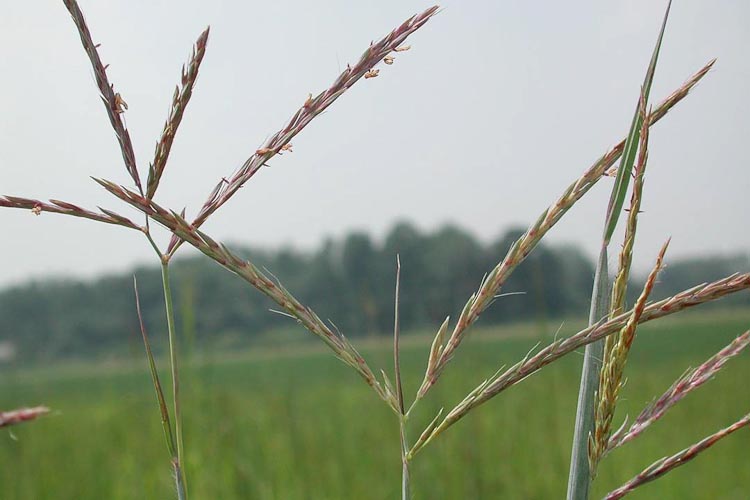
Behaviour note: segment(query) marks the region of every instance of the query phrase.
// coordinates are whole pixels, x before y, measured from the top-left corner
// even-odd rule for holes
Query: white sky
[[[266,246],[293,245],[311,249],[326,235],[339,236],[357,227],[381,236],[397,219],[408,218],[426,230],[454,221],[487,242],[512,224],[529,223],[586,168],[626,133],[666,1],[610,1],[529,2],[519,1],[446,1],[444,11],[411,38],[412,51],[397,55],[394,66],[382,66],[380,77],[360,82],[294,140],[294,153],[275,159],[205,226],[218,239]],[[194,215],[217,180],[233,171],[302,104],[308,93],[327,88],[347,62],[354,62],[369,43],[430,4],[424,2],[384,0],[370,2],[337,0],[252,2],[163,1],[81,1],[110,78],[129,105],[126,118],[144,177],[180,71],[199,32],[209,23],[212,29],[207,53],[193,97],[177,137],[157,202]],[[671,256],[746,251],[750,248],[747,146],[750,135],[750,29],[750,1],[675,1],[651,97],[656,103],[712,57],[719,58],[716,67],[694,93],[654,129],[636,262],[641,270],[650,265],[665,237],[672,235]],[[5,2],[0,25],[0,194],[62,199],[89,207],[100,205],[133,215],[88,178],[93,175],[128,184],[117,144],[97,94],[91,69],[69,16],[60,1]],[[0,211],[2,234],[0,285],[48,275],[90,276],[155,261],[148,244],[137,233],[73,218],[6,209]],[[604,180],[551,232],[551,242],[576,242],[593,254],[598,245],[611,181]]]

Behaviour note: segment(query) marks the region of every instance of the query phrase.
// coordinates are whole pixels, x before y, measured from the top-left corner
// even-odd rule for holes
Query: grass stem
[[[162,282],[165,299],[165,309],[167,318],[168,334],[170,357],[170,364],[172,379],[175,429],[176,447],[176,459],[173,465],[175,473],[175,479],[177,487],[178,498],[183,499],[187,499],[187,488],[184,471],[184,461],[182,427],[180,400],[178,367],[176,337],[174,319],[174,311],[171,287],[169,273],[169,261],[165,258],[161,262]]]
[[[396,395],[398,407],[399,427],[402,470],[402,483],[401,492],[402,500],[407,500],[411,499],[410,484],[409,461],[408,457],[410,448],[406,433],[406,428],[407,414],[405,409],[399,356],[400,352],[399,343],[400,338],[399,309],[400,281],[401,265],[399,256],[397,254],[396,261],[396,276],[394,314],[394,367],[396,390]]]
[[[407,419],[405,415],[400,415],[399,418],[401,453],[402,471],[402,483],[401,494],[402,500],[410,500],[411,498],[410,478],[409,459],[409,451],[410,447],[406,433],[406,423]]]

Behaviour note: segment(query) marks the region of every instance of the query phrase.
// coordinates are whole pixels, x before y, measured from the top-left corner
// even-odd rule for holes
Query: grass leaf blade
[[[628,135],[608,207],[604,236],[605,245],[609,243],[616,227],[624,202],[637,152],[642,124],[639,104],[636,108]],[[643,99],[648,100],[662,42],[671,6],[670,0],[665,13],[657,41],[643,84]]]
[[[174,440],[171,427],[171,422],[162,387],[146,329],[143,320],[136,277],[134,275],[133,282],[138,320],[149,364],[149,368],[158,402],[159,406],[162,424],[169,452],[171,456],[175,456],[176,452]]]

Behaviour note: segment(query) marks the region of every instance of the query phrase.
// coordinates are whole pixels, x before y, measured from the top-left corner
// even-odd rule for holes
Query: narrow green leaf
[[[613,188],[607,211],[607,216],[605,225],[604,240],[605,245],[609,243],[616,227],[624,202],[636,156],[642,123],[642,119],[639,112],[641,99],[645,99],[647,103],[654,76],[659,53],[671,6],[670,0],[666,10],[653,54],[643,83],[642,90],[631,124]]]
[[[134,275],[133,280],[137,314],[148,361],[153,384],[157,398],[160,411],[161,420],[166,440],[168,451],[172,457],[176,456],[176,451],[170,418],[161,384],[153,355],[145,326],[143,320],[140,303],[136,277]]]

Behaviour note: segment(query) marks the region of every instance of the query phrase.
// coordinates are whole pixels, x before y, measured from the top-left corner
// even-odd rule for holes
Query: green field
[[[225,359],[195,353],[191,364],[183,369],[188,484],[192,499],[397,499],[400,472],[397,420],[352,371],[323,351],[305,344],[288,354],[254,352]],[[0,432],[0,499],[171,499],[172,487],[166,449],[145,358],[112,366],[55,366],[0,373],[0,409],[46,403],[55,413],[38,421]],[[412,473],[416,499],[548,499],[564,497],[581,355],[572,354],[504,393],[471,414],[416,457]],[[659,457],[678,450],[750,412],[750,354],[744,353],[730,363],[716,379],[691,395],[642,437],[616,451],[604,462],[595,486],[596,499]],[[693,311],[643,327],[634,347],[617,423],[627,413],[634,416],[650,399],[665,390],[688,366],[696,366],[750,326],[750,312]],[[438,385],[415,414],[411,434],[417,434],[440,406],[452,406],[500,365],[516,360],[540,339],[536,324],[477,332],[464,345]],[[750,432],[744,429],[662,480],[645,486],[630,498],[677,499],[708,498],[745,499],[750,488]],[[406,342],[403,357],[407,393],[415,390],[424,369],[426,339],[413,337]],[[363,349],[372,367],[392,367],[386,342]],[[575,332],[573,321],[562,328],[561,336]]]

